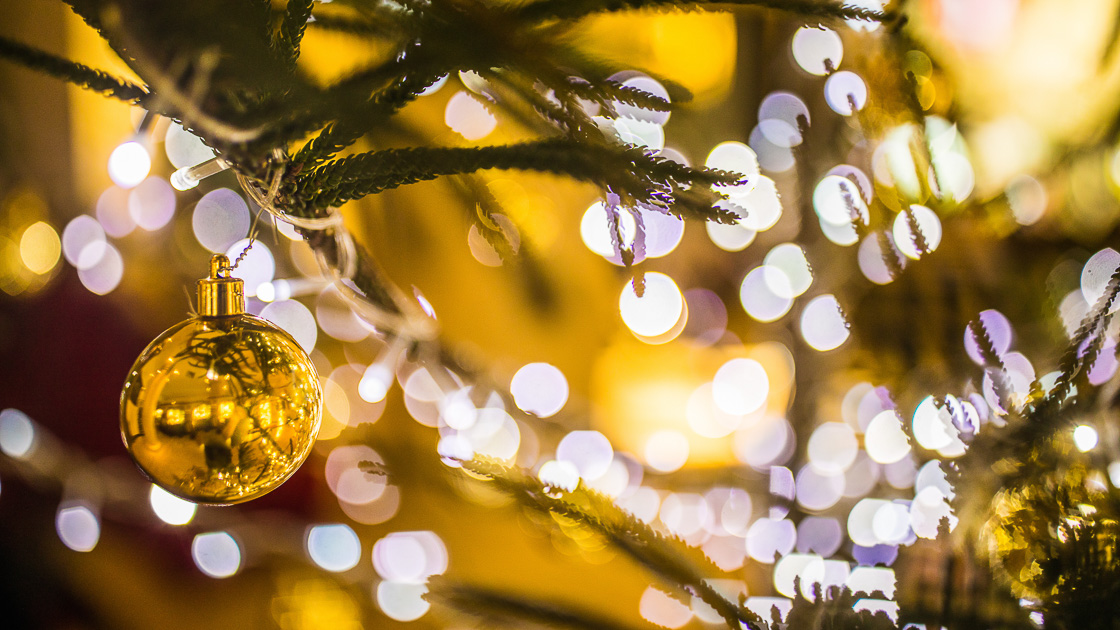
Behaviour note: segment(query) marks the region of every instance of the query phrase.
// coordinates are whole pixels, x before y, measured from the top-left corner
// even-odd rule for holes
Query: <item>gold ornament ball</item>
[[[981,530],[981,547],[986,548],[993,571],[1008,584],[1015,596],[1032,600],[1060,627],[1078,627],[1082,617],[1113,618],[1120,610],[1117,587],[1120,582],[1120,526],[1116,518],[1114,500],[1106,489],[1088,478],[1088,470],[1077,464],[1064,470],[1049,472],[1040,479],[1000,491],[994,499],[990,518]]]
[[[244,312],[243,281],[229,276],[229,260],[220,254],[212,259],[210,278],[199,281],[199,316],[175,325],[156,338],[140,355],[128,376],[121,397],[121,427],[123,440],[134,461],[154,482],[176,496],[199,503],[234,504],[254,499],[280,486],[307,460],[321,423],[323,398],[315,366],[297,342],[286,332],[267,321]]]

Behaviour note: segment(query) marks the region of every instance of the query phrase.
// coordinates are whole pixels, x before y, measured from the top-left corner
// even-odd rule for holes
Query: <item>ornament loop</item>
[[[231,268],[229,258],[221,254],[216,254],[211,258],[209,278],[198,280],[198,312],[201,317],[219,317],[239,314],[245,311],[244,284],[243,279],[231,277]]]
[[[227,256],[220,254],[216,254],[211,258],[210,265],[210,279],[225,279],[230,277],[230,262]]]
[[[270,214],[273,218],[301,229],[319,231],[343,225],[343,217],[337,209],[332,209],[327,216],[310,218],[294,216],[277,209],[273,203],[276,191],[272,190],[266,192],[240,173],[237,173],[237,178],[242,187],[255,203]],[[277,185],[280,180],[276,180]]]

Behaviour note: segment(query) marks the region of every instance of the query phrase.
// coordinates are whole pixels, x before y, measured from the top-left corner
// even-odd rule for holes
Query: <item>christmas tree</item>
[[[1114,627],[1120,583],[1120,429],[1115,414],[1120,254],[1111,247],[1120,213],[1115,6],[1035,0],[897,2],[597,0],[204,0],[176,5],[135,0],[15,0],[0,8],[0,288],[4,291],[0,341],[6,368],[0,387],[0,555],[5,624],[14,627],[519,627],[668,628]]]

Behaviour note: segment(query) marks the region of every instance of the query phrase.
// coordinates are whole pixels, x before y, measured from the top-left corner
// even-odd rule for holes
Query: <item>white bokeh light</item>
[[[786,151],[803,143],[802,128],[810,124],[810,111],[802,99],[795,94],[785,91],[775,91],[767,95],[760,103],[758,114],[758,131],[769,145]],[[752,140],[751,145],[755,146],[756,142]]]
[[[581,220],[580,231],[583,242],[588,249],[616,264],[622,264],[621,256],[613,241],[607,208],[603,201],[597,201],[588,208]],[[617,208],[620,246],[627,249],[632,249],[637,233],[637,223],[631,212],[624,208]]]
[[[882,241],[886,241],[887,255],[891,257],[898,262],[898,269],[904,268],[907,258],[900,256],[891,241],[889,232],[880,237],[880,232],[870,234],[864,238],[859,247],[858,254],[858,263],[861,271],[866,278],[875,284],[884,285],[891,283],[895,279],[888,263],[884,258],[884,245]]]
[[[668,594],[650,585],[643,593],[639,602],[639,612],[643,619],[659,626],[673,630],[683,627],[692,619],[693,614],[690,608]]]
[[[848,71],[840,71],[832,74],[828,79],[825,86],[825,99],[830,108],[837,113],[844,116],[850,116],[856,111],[862,110],[866,104],[868,94],[867,85],[859,75]]]
[[[0,412],[0,452],[15,459],[26,459],[33,453],[36,442],[35,426],[26,414],[16,409],[8,408]]]
[[[813,195],[813,205],[815,211],[823,222],[838,226],[846,226],[858,221],[864,225],[868,223],[868,208],[858,185],[846,177],[833,174],[822,178],[815,188]]]
[[[374,543],[372,555],[374,567],[380,577],[392,582],[419,584],[425,582],[430,576],[444,573],[448,566],[448,557],[446,547],[438,535],[430,531],[392,532]]]
[[[376,362],[367,367],[359,383],[358,392],[360,397],[366,402],[375,403],[384,400],[394,381],[394,375],[389,366]]]
[[[123,278],[124,262],[119,250],[113,245],[106,243],[101,251],[101,255],[95,264],[88,267],[79,267],[78,272],[79,279],[86,288],[93,293],[103,295],[110,293],[117,287]],[[97,244],[91,247],[98,248]]]
[[[569,392],[567,380],[559,369],[549,363],[530,363],[519,369],[512,379],[510,386],[510,392],[514,398],[515,403],[521,410],[543,418],[551,417],[561,410],[567,401]]]
[[[227,578],[237,573],[241,566],[242,554],[239,544],[228,532],[212,532],[195,535],[191,547],[191,553],[197,567],[206,575],[216,578]]]
[[[259,240],[243,239],[232,244],[225,253],[237,266],[230,271],[231,277],[241,278],[244,282],[245,297],[255,297],[258,289],[261,285],[272,281],[275,274],[275,261],[269,247]]]
[[[447,126],[468,140],[479,140],[489,135],[495,128],[497,124],[497,119],[482,101],[467,92],[460,91],[450,98],[446,107],[444,120]]]
[[[129,193],[127,202],[129,215],[136,225],[147,231],[159,230],[169,223],[173,216],[176,208],[176,199],[174,191],[167,181],[159,177],[148,177],[141,182]]]
[[[136,221],[130,212],[129,199],[136,188],[128,190],[115,186],[110,186],[99,196],[96,204],[95,213],[97,220],[108,235],[114,238],[123,238],[132,232],[136,226]]]
[[[361,544],[359,538],[352,528],[344,524],[329,524],[311,527],[308,531],[306,542],[306,548],[309,556],[315,564],[327,571],[336,572],[346,571],[356,566],[361,559]]]
[[[618,118],[603,123],[612,129],[617,138],[624,144],[642,148],[650,152],[658,152],[664,148],[665,142],[665,136],[662,126],[654,122],[625,118]]]
[[[676,283],[667,275],[655,272],[645,273],[643,294],[640,298],[635,291],[633,282],[628,283],[622,292],[619,303],[622,320],[631,331],[643,337],[656,337],[670,331],[678,322],[684,312],[684,298]]]
[[[760,170],[757,157],[753,150],[745,144],[734,141],[726,141],[714,147],[707,157],[705,163],[706,168],[737,173],[744,176],[747,181],[738,185],[717,185],[712,187],[733,197],[744,196],[753,190],[759,178]]]
[[[769,289],[776,295],[783,298],[793,298],[802,295],[812,285],[813,275],[804,251],[800,246],[792,243],[784,243],[773,247],[764,259],[764,278]]]
[[[272,322],[292,336],[305,352],[309,353],[315,348],[318,328],[314,317],[310,310],[299,301],[289,299],[269,303],[265,305],[259,316]]]
[[[250,211],[244,199],[237,193],[227,188],[219,188],[209,192],[198,201],[192,214],[192,226],[195,237],[205,248],[214,253],[225,253],[235,243],[246,236],[249,232],[251,221]]]
[[[681,468],[687,461],[689,453],[689,446],[687,437],[675,430],[662,430],[652,434],[647,440],[644,449],[645,458],[650,467],[661,472],[672,472]]]
[[[788,278],[783,278],[784,274],[780,269],[771,269],[764,265],[755,268],[746,275],[740,287],[740,301],[746,313],[756,320],[762,322],[769,322],[776,321],[789,312],[793,302],[792,298],[779,296],[770,287],[776,284],[781,283],[783,279],[788,283]],[[782,289],[782,293],[789,295],[793,294],[792,286]]]
[[[706,221],[705,227],[710,240],[718,247],[724,251],[733,252],[741,251],[750,245],[757,235],[756,231],[743,225],[741,220],[728,224],[723,224],[712,221]]]
[[[1082,294],[1087,305],[1092,306],[1105,294],[1107,285],[1111,278],[1120,268],[1120,253],[1111,248],[1105,248],[1095,253],[1084,265],[1080,278],[1080,285]],[[1113,310],[1118,306],[1114,305]]]
[[[185,129],[173,120],[168,126],[165,138],[164,149],[168,159],[177,169],[196,165],[215,157],[214,151],[203,143],[201,139]]]
[[[99,541],[101,528],[98,518],[90,508],[81,504],[74,504],[67,506],[62,506],[56,514],[56,529],[61,541],[73,551],[86,552],[92,551]]]
[[[761,408],[766,402],[770,388],[769,378],[763,366],[757,361],[747,358],[735,358],[725,363],[717,370],[712,383],[712,393],[716,406],[725,413],[739,415],[749,414]]]
[[[428,590],[425,584],[404,583],[391,581],[383,581],[378,583],[375,592],[375,596],[378,606],[385,615],[394,620],[404,622],[414,621],[424,616],[430,608],[430,604],[424,597]]]
[[[663,125],[667,123],[671,115],[669,111],[656,111],[617,101],[613,101],[613,105],[619,117],[624,117],[649,122],[659,125]],[[668,102],[670,97],[668,92],[661,83],[646,75],[638,75],[622,80],[621,85],[625,87],[640,90],[658,97]],[[621,78],[616,76],[611,79]]]
[[[942,226],[939,218],[932,210],[924,206],[915,204],[910,206],[909,211],[899,213],[896,217],[893,224],[893,234],[896,247],[908,258],[916,260],[926,253],[934,252],[940,243],[942,235]],[[910,216],[912,216],[925,240],[926,252],[919,252],[910,225]]]
[[[801,334],[808,345],[818,351],[827,351],[835,349],[844,343],[849,337],[848,325],[836,297],[830,294],[825,294],[814,298],[807,304],[802,312],[800,323]]]
[[[87,215],[79,215],[70,221],[63,230],[61,239],[63,255],[69,263],[79,269],[86,269],[94,266],[101,260],[108,245],[104,229],[96,219]]]
[[[752,131],[749,137],[749,144],[756,153],[761,166],[764,170],[774,173],[783,173],[789,171],[795,163],[793,152],[791,148],[777,145],[770,141],[758,125]]]
[[[750,192],[743,196],[732,198],[732,202],[746,211],[746,215],[740,220],[745,227],[761,232],[772,228],[782,216],[782,209],[781,200],[774,180],[765,176],[759,176],[756,184]]]
[[[903,430],[901,421],[896,412],[892,410],[881,411],[868,424],[865,435],[865,448],[872,460],[880,464],[890,464],[898,461],[910,453],[911,449],[907,436]]]
[[[792,50],[795,61],[805,71],[815,75],[823,76],[838,68],[843,56],[843,44],[838,34],[830,29],[822,27],[803,26],[794,34],[792,42]]]
[[[542,464],[538,472],[538,477],[543,484],[553,489],[561,489],[570,492],[575,490],[579,486],[580,476],[578,469],[571,462],[565,461],[551,460]]]
[[[127,141],[116,147],[110,155],[108,162],[108,172],[113,182],[122,188],[133,188],[147,177],[151,168],[151,158],[146,147],[138,141]]]
[[[577,469],[579,476],[585,479],[596,479],[606,473],[610,466],[614,456],[613,448],[606,436],[597,431],[572,431],[561,440],[556,449],[556,457],[558,461],[571,463]]]
[[[844,472],[855,462],[859,448],[859,444],[853,428],[848,424],[841,422],[825,422],[815,429],[808,442],[807,453],[811,464],[814,468],[823,472],[834,474]]]
[[[152,510],[160,520],[171,525],[186,525],[193,519],[197,510],[197,504],[180,498],[173,495],[153,484],[150,489],[149,500]]]
[[[1045,188],[1036,178],[1023,174],[1010,179],[1005,189],[1005,194],[1016,221],[1021,225],[1028,226],[1037,223],[1045,214],[1048,206],[1049,198]]]
[[[1095,428],[1089,425],[1078,425],[1073,432],[1073,437],[1074,443],[1077,449],[1082,452],[1088,452],[1094,449],[1098,443],[1098,434]]]

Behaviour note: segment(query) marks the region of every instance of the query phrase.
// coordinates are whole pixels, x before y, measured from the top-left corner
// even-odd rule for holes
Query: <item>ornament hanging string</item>
[[[352,276],[357,272],[358,254],[352,238],[343,223],[343,217],[337,208],[332,208],[326,216],[308,218],[290,215],[277,208],[274,202],[278,193],[284,170],[283,161],[286,157],[281,153],[275,157],[282,165],[273,173],[268,192],[239,172],[234,171],[237,179],[248,196],[277,221],[281,221],[300,230],[319,232],[333,232],[333,238],[340,253],[339,260],[331,262],[320,256],[320,263],[335,281],[339,292],[349,304],[353,312],[383,333],[393,336],[401,336],[417,340],[432,340],[438,335],[432,319],[421,314],[418,306],[405,299],[398,288],[391,285],[384,288],[391,294],[397,313],[390,312],[369,300],[353,286]],[[244,258],[244,252],[237,260]]]
[[[286,162],[281,162],[279,167],[274,171],[267,196],[262,199],[258,199],[259,189],[256,195],[251,194],[262,210],[268,211],[272,215],[276,215],[273,204],[279,189],[286,167]],[[231,271],[237,268],[246,257],[256,241],[259,229],[260,212],[258,212],[249,233],[249,240],[246,246],[229,267]],[[238,180],[247,191],[252,189],[246,185],[247,181],[238,173]],[[281,154],[278,149],[276,154]]]

